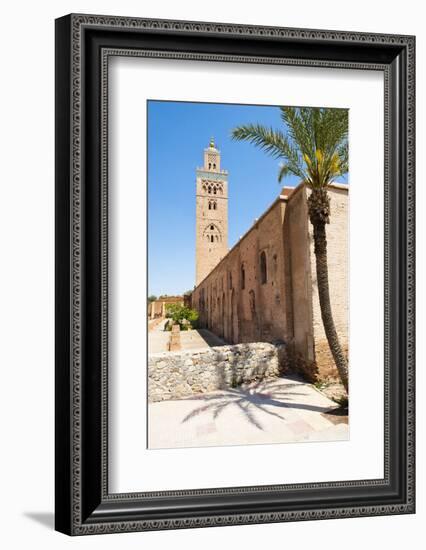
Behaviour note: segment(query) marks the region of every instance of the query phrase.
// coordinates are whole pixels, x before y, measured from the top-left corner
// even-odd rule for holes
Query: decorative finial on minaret
[[[213,135],[210,139],[209,144],[204,150],[204,169],[207,171],[216,172],[220,172],[220,151],[216,147],[215,141]]]

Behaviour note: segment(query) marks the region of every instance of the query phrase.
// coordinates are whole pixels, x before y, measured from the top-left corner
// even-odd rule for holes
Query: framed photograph
[[[56,20],[56,530],[74,535],[414,513],[414,312],[415,38],[407,36],[74,14]]]

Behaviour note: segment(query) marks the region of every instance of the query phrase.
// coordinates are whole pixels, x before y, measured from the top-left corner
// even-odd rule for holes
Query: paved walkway
[[[209,331],[204,329],[197,330],[181,331],[180,334],[181,350],[192,350],[224,345],[224,342],[220,338]],[[148,332],[148,353],[151,354],[169,351],[168,346],[170,335],[170,331],[164,331],[164,327],[167,319],[164,319],[157,325]]]
[[[349,439],[349,431],[346,417],[331,416],[325,413],[337,405],[311,386],[295,377],[288,376],[272,381],[253,384],[249,386],[197,395],[190,398],[148,404],[148,419],[149,449],[257,444],[298,442],[305,441],[332,441]]]
[[[164,351],[168,351],[167,346],[170,336],[170,331],[164,331],[164,327],[167,320],[164,319],[150,331],[148,333],[148,354],[163,352]]]
[[[205,329],[197,329],[199,330],[180,331],[181,350],[188,350],[199,349],[224,345],[224,342],[217,336],[209,331]]]

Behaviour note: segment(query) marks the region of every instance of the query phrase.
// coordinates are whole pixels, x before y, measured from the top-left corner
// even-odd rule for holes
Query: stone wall
[[[180,327],[178,324],[174,324],[171,328],[169,342],[168,347],[169,351],[177,351],[181,349],[180,331]]]
[[[244,383],[276,377],[286,369],[286,349],[284,344],[256,343],[232,345],[199,350],[173,353],[169,352],[150,355],[148,361],[148,396],[149,402],[153,402],[187,397],[196,394],[218,390],[232,388]]]

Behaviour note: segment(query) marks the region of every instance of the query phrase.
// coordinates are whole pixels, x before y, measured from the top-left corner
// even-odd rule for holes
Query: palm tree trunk
[[[320,307],[323,325],[329,346],[342,383],[347,393],[348,391],[348,366],[339,341],[332,314],[330,299],[328,276],[326,225],[329,220],[329,198],[326,190],[322,189],[320,190],[313,190],[308,200],[310,220],[313,226],[314,248],[316,259],[316,270]]]

